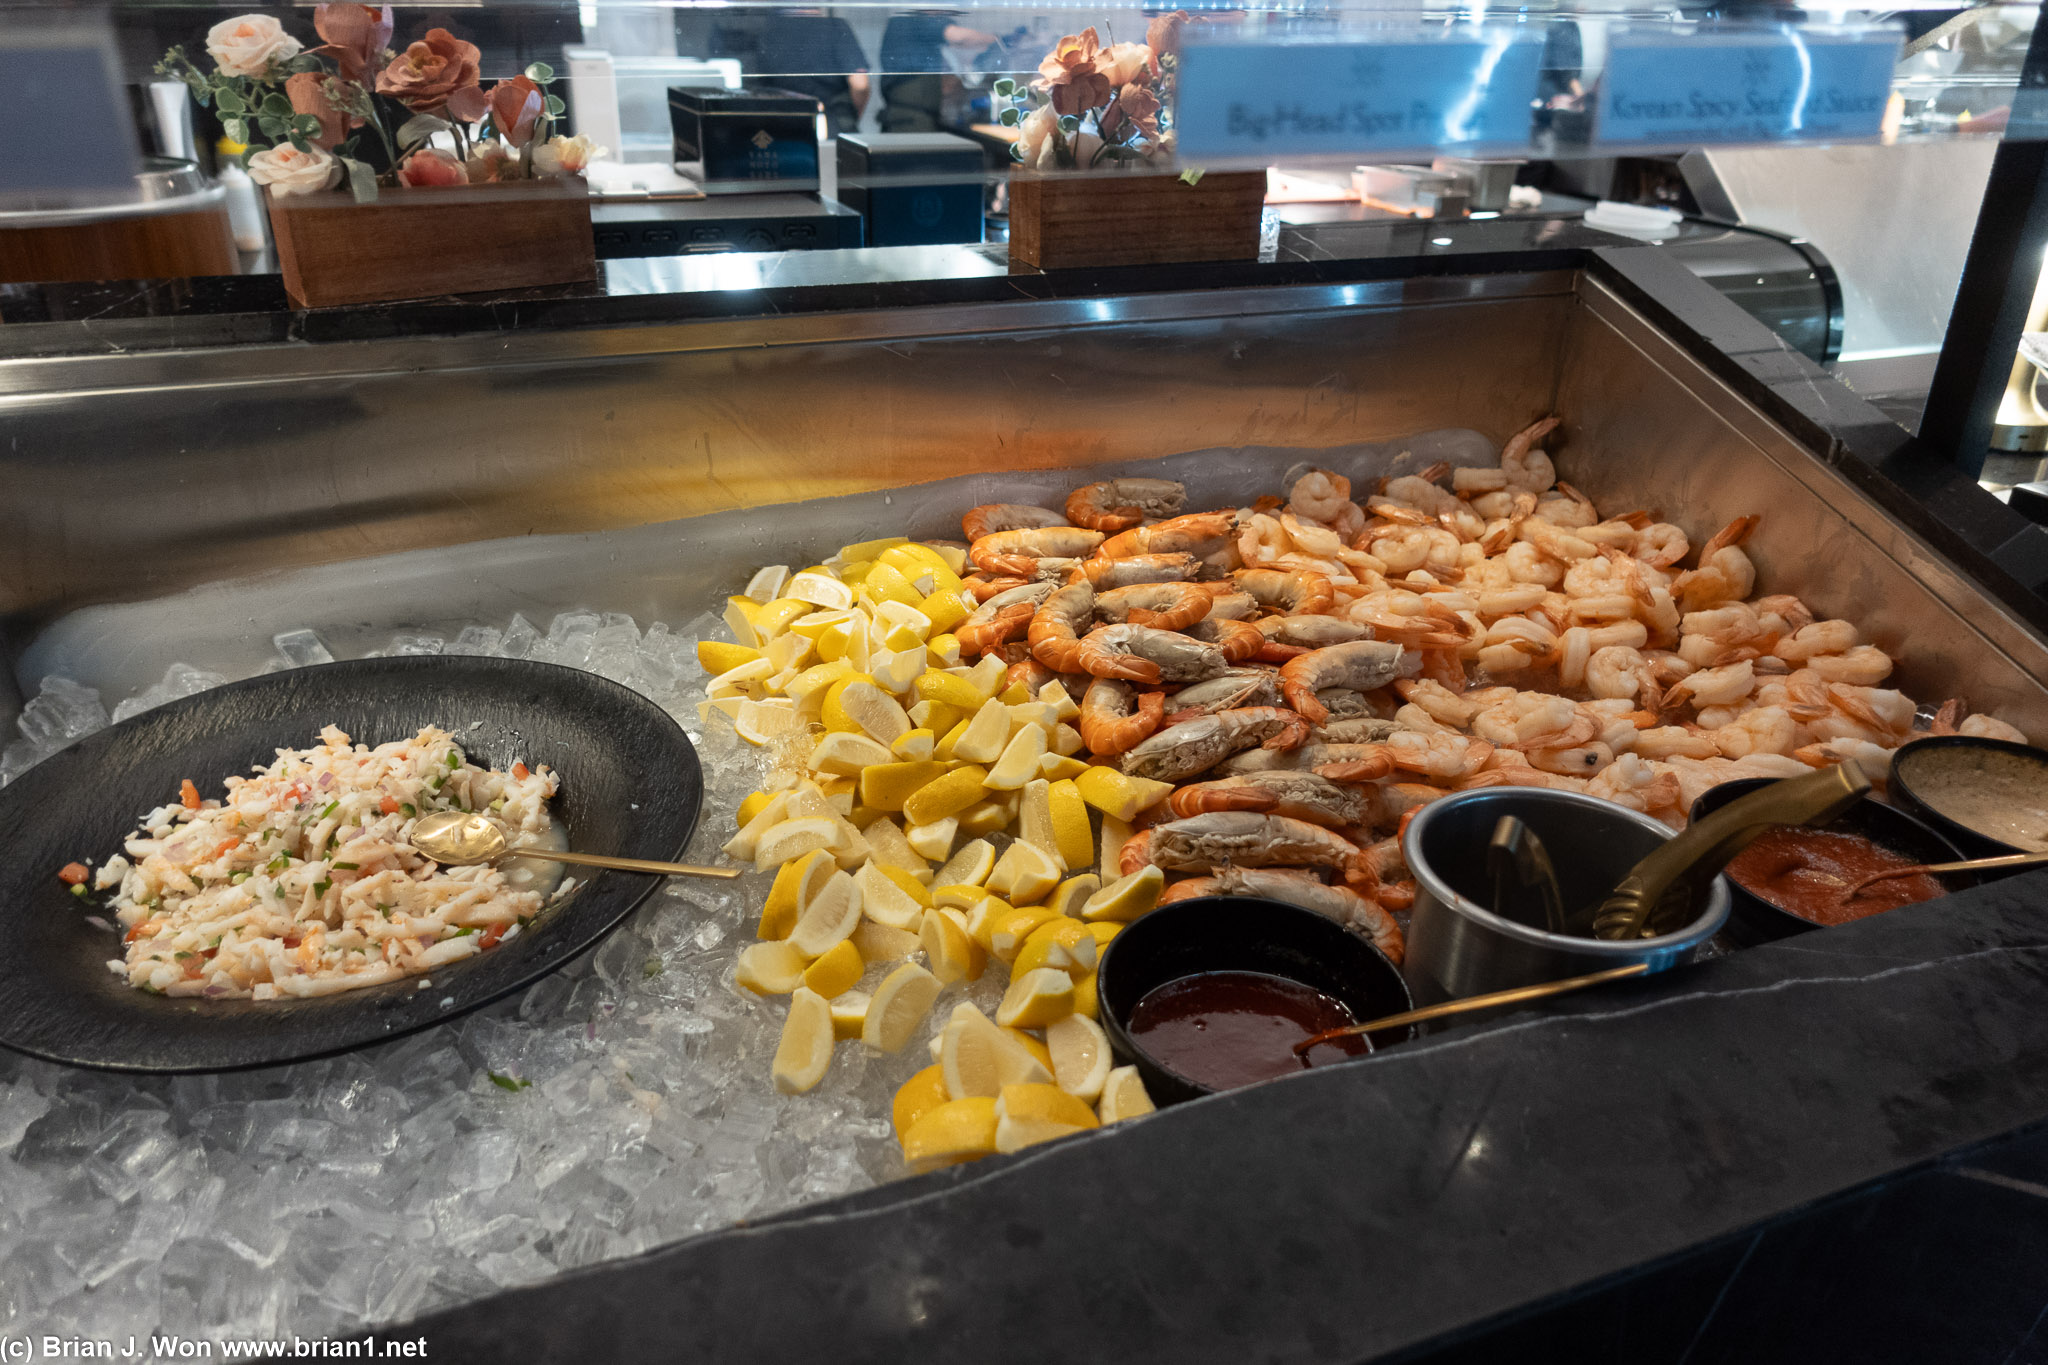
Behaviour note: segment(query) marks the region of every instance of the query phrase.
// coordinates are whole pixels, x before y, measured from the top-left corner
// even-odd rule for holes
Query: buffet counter
[[[429,1359],[784,1359],[1438,1360],[1571,1339],[1569,1304],[1656,1301],[1650,1336],[1600,1348],[1614,1358],[1783,1359],[1857,1347],[1894,1360],[2029,1331],[2048,1265],[1951,1256],[1939,1325],[1899,1320],[1884,1290],[1915,1263],[1866,1253],[1846,1287],[1798,1252],[1858,1208],[1904,1243],[1931,1225],[1883,1201],[1930,1180],[1987,1204],[1986,1220],[2039,1218],[2036,1127],[2048,1119],[2042,873],[1421,1039],[1380,1058],[1194,1102],[1131,1125],[946,1172],[877,1184],[873,1134],[812,1133],[769,1106],[682,1108],[645,1088],[738,1027],[707,994],[750,907],[671,889],[588,962],[483,1015],[351,1058],[217,1080],[73,1076],[40,1062],[0,1059],[0,1091],[25,1108],[23,1176],[53,1190],[67,1159],[141,1170],[133,1145],[103,1153],[86,1134],[95,1114],[147,1111],[148,1169],[185,1173],[169,1196],[86,1164],[106,1225],[68,1227],[32,1286],[39,1312],[122,1278],[181,1238],[250,1250],[209,1262],[205,1290],[284,1279],[305,1297],[261,1310],[428,1344]],[[333,654],[494,651],[531,615],[597,669],[602,632],[653,620],[689,634],[766,559],[802,564],[882,525],[937,537],[974,502],[1055,498],[1082,478],[1161,472],[1250,498],[1307,456],[1335,462],[1426,440],[1499,442],[1547,411],[1568,421],[1558,472],[1603,506],[1652,508],[1696,537],[1751,513],[1759,577],[1859,626],[1899,661],[1899,685],[2048,734],[2048,624],[2017,519],[1664,254],[1557,223],[1385,224],[1378,254],[1341,256],[1291,237],[1264,263],[1012,277],[970,251],[933,279],[885,253],[612,265],[598,292],[289,315],[255,281],[6,295],[0,302],[0,629],[13,711],[49,676],[129,698],[188,668],[237,677]],[[263,1189],[296,1239],[265,1233],[232,1198],[156,1216],[232,1151],[272,1158]],[[320,1202],[379,1188],[387,1153],[332,1149],[381,1103],[416,1203]],[[636,629],[614,666],[683,715],[693,694]],[[555,1079],[503,1102],[553,1105],[510,1120],[477,1072],[505,1048]],[[687,856],[708,860],[733,828],[715,785]]]

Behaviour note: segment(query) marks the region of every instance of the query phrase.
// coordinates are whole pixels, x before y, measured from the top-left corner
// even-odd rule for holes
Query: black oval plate
[[[222,795],[224,779],[272,761],[278,748],[309,748],[328,723],[373,746],[441,725],[475,760],[500,769],[518,759],[555,768],[561,787],[550,808],[567,826],[571,850],[674,861],[695,829],[703,794],[697,754],[679,725],[652,701],[601,676],[561,666],[510,659],[428,656],[350,661],[261,676],[169,703],[90,736],[38,764],[0,792],[0,1045],[53,1062],[110,1070],[179,1074],[261,1067],[340,1053],[431,1026],[515,992],[595,945],[654,890],[660,879],[643,874],[571,869],[585,884],[510,942],[431,974],[424,990],[416,978],[308,1000],[216,1001],[164,997],[134,989],[104,965],[123,954],[119,935],[86,922],[92,914],[112,922],[101,892],[84,901],[70,894],[56,874],[69,861],[101,865],[148,811],[172,799],[186,777],[209,799]]]

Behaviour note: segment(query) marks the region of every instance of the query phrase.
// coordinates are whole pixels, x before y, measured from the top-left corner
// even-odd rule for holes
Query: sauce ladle
[[[507,857],[531,857],[568,864],[665,875],[686,875],[725,879],[739,877],[740,869],[705,866],[544,849],[527,845],[511,846],[501,828],[481,813],[453,811],[428,815],[414,823],[409,838],[412,848],[442,866],[464,866],[492,863]]]
[[[1863,878],[1843,891],[1840,898],[1844,902],[1853,899],[1870,886],[1880,881],[1913,875],[2028,867],[2048,864],[2048,853],[2024,853],[1933,864],[1910,865],[1878,872]]]

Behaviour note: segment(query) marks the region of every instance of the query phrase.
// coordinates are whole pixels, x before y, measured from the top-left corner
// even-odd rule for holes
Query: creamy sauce
[[[545,898],[556,888],[568,871],[568,865],[550,860],[531,858],[508,857],[499,866],[508,885],[517,890],[537,892]],[[568,850],[566,828],[559,819],[551,819],[548,829],[538,838],[522,836],[516,842],[531,846],[561,851]]]
[[[1911,760],[1907,776],[1913,795],[1942,815],[1974,831],[2030,852],[2048,852],[2048,765],[2015,754],[1989,749],[1958,746],[1929,750]]]

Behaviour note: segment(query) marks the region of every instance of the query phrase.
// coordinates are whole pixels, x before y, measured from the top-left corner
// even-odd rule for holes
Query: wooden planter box
[[[1191,186],[1175,175],[1120,170],[1054,175],[1013,168],[1010,181],[1010,257],[1012,265],[1045,269],[1257,258],[1267,179],[1265,172],[1211,172]]]
[[[286,291],[295,306],[311,308],[593,281],[597,276],[587,188],[580,176],[465,187],[383,189],[374,203],[358,205],[345,190],[268,199],[269,216]]]

